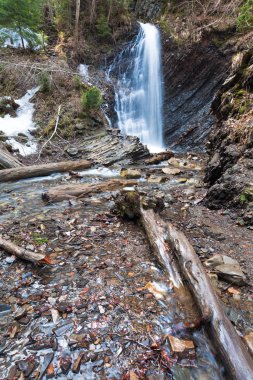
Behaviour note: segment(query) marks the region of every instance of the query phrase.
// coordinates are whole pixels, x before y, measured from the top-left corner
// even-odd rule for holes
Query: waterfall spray
[[[153,25],[140,23],[140,30],[133,44],[124,51],[119,58],[117,64],[119,68],[118,81],[115,90],[116,103],[115,108],[118,119],[118,128],[125,134],[139,137],[142,143],[147,145],[151,152],[161,151],[163,147],[163,128],[162,109],[163,97],[162,80],[160,35],[158,29]],[[120,66],[127,55],[128,66],[121,72],[122,68]]]

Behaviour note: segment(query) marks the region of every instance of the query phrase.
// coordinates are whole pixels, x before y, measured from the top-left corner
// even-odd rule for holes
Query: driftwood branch
[[[16,256],[21,259],[35,263],[48,263],[47,258],[45,254],[37,253],[30,251],[18,246],[10,241],[6,240],[1,237],[0,238],[0,248],[1,248],[8,253]]]
[[[101,183],[93,184],[74,184],[62,185],[50,188],[47,192],[42,195],[42,199],[48,202],[57,202],[68,199],[75,198],[83,198],[91,193],[95,193],[118,190],[127,186],[133,186],[138,184],[138,182],[133,180],[125,180],[113,179],[115,180],[106,181]]]
[[[49,175],[56,172],[65,172],[77,170],[81,170],[89,168],[92,166],[92,162],[85,160],[80,160],[76,161],[66,161],[54,163],[37,165],[20,167],[11,169],[5,169],[0,171],[0,183],[3,182],[18,180],[22,179],[42,176]]]

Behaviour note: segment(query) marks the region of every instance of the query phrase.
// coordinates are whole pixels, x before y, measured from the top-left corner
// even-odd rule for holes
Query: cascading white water
[[[116,104],[115,108],[118,118],[118,128],[125,134],[139,137],[142,143],[148,146],[149,150],[153,152],[157,152],[163,150],[163,125],[162,110],[163,98],[160,35],[158,29],[153,25],[140,23],[140,29],[134,44],[123,52],[116,63],[120,70],[122,70],[121,65],[125,58],[128,64],[123,73],[119,73],[119,79],[115,88],[116,98]]]

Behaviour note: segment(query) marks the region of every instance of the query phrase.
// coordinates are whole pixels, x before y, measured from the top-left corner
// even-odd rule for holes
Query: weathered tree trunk
[[[96,0],[91,0],[90,9],[90,24],[93,24],[94,18],[95,20],[96,12]]]
[[[57,202],[68,199],[75,198],[82,198],[92,193],[97,193],[101,192],[112,191],[120,189],[124,187],[137,185],[138,183],[137,181],[129,180],[125,180],[113,179],[115,180],[106,181],[101,183],[93,184],[71,184],[59,186],[51,188],[45,193],[42,196],[43,200],[50,202]]]
[[[167,267],[171,268],[171,263],[167,263],[168,256],[164,256],[164,243],[168,243],[171,247],[175,254],[181,270],[188,283],[205,321],[207,330],[221,355],[225,363],[231,379],[242,380],[248,380],[252,378],[253,370],[253,361],[243,342],[227,317],[217,296],[214,291],[201,263],[193,248],[183,233],[178,230],[171,224],[165,224],[158,215],[155,214],[153,210],[144,210],[141,208],[140,213],[143,224],[151,244],[160,260]]]
[[[151,246],[157,258],[163,265],[166,269],[169,275],[170,279],[173,283],[175,287],[179,288],[183,285],[180,274],[176,263],[173,256],[169,251],[167,240],[168,235],[166,223],[160,219],[154,212],[153,210],[145,210],[141,209],[141,219],[147,235]],[[158,217],[160,222],[158,224]]]
[[[76,49],[77,47],[79,36],[79,27],[80,11],[80,0],[76,0],[76,9],[75,26],[75,39]]]
[[[1,248],[8,253],[9,253],[18,257],[19,258],[35,263],[47,263],[47,258],[45,254],[37,253],[25,249],[16,245],[10,241],[6,240],[1,237],[0,238],[0,248]]]
[[[22,163],[20,162],[14,157],[6,150],[1,148],[1,145],[0,147],[0,168],[18,168],[22,167]],[[0,172],[1,174],[1,170]]]
[[[91,161],[83,160],[77,161],[67,161],[54,163],[37,165],[31,166],[25,166],[17,168],[9,169],[5,169],[0,171],[0,183],[3,182],[12,181],[22,179],[35,177],[49,175],[55,172],[66,172],[76,170],[80,170],[89,168],[93,165]]]

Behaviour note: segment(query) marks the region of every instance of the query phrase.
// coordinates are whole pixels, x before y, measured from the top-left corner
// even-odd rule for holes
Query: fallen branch
[[[136,210],[136,214],[141,220],[147,234],[150,244],[159,260],[168,270],[171,277],[171,268],[173,264],[172,258],[165,251],[166,244],[170,245],[171,250],[175,255],[181,271],[189,286],[202,314],[207,331],[224,361],[230,379],[239,380],[248,380],[252,378],[253,368],[253,361],[246,347],[227,317],[224,311],[221,303],[212,287],[209,279],[196,253],[184,234],[175,228],[172,224],[164,222],[152,209],[144,210],[142,204],[145,204],[139,195],[139,209],[137,206],[138,198],[136,193],[131,192],[127,200],[126,193],[123,197],[124,202],[135,202],[131,210]]]
[[[60,105],[58,109],[57,117],[55,127],[53,132],[49,139],[45,141],[40,150],[38,156],[37,161],[41,160],[40,159],[41,154],[46,145],[51,141],[55,134],[56,134],[59,122],[60,117],[61,109],[62,106]]]
[[[48,263],[50,262],[46,255],[45,254],[37,253],[25,249],[16,245],[10,241],[6,240],[1,237],[0,238],[0,248],[1,248],[8,253],[16,256],[19,258],[35,263]]]
[[[21,162],[20,162],[14,157],[5,149],[0,145],[0,168],[17,168],[22,166]]]
[[[3,182],[12,181],[22,179],[42,176],[49,175],[56,172],[65,172],[77,170],[81,170],[89,168],[92,166],[92,162],[85,160],[79,160],[77,161],[68,161],[37,165],[20,167],[19,168],[5,169],[0,171],[0,183]]]
[[[77,198],[83,198],[88,195],[92,193],[96,193],[110,191],[114,191],[120,189],[124,187],[137,185],[139,182],[132,180],[127,180],[113,179],[115,180],[106,181],[101,183],[93,184],[70,184],[57,186],[49,189],[46,193],[42,194],[42,200],[49,202],[57,202],[68,199]]]

